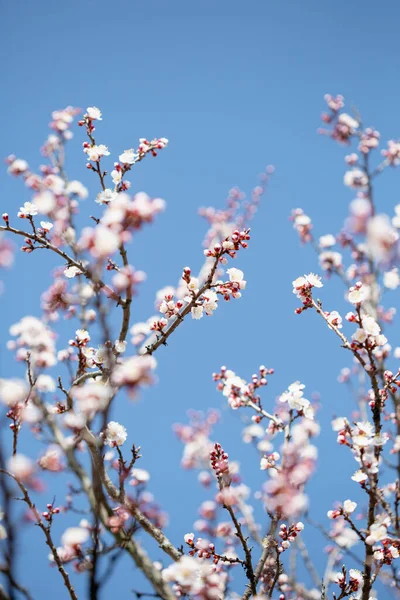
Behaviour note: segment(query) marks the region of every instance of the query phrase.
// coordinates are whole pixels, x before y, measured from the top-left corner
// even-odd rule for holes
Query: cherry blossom
[[[34,204],[29,202],[25,202],[25,203],[21,208],[20,206],[20,210],[18,213],[18,217],[21,218],[28,218],[34,216],[38,214],[38,207]]]
[[[385,287],[392,290],[396,289],[400,284],[400,278],[397,267],[393,269],[384,273],[383,278],[383,282]]]
[[[80,546],[86,542],[89,537],[89,532],[85,529],[81,527],[71,527],[66,529],[63,534],[61,538],[61,542],[65,547],[74,549],[78,546]]]
[[[108,424],[104,434],[105,439],[105,443],[112,447],[119,446],[123,445],[127,438],[127,432],[125,427],[114,421],[108,422]]]
[[[142,191],[126,178],[147,156],[157,157],[169,145],[166,137],[141,138],[115,150],[96,134],[104,119],[98,107],[90,105],[78,122],[89,184],[85,185],[67,173],[65,155],[79,109],[68,107],[52,112],[49,133],[42,147],[43,163],[36,173],[23,158],[11,155],[6,159],[8,173],[24,184],[28,197],[19,210],[4,211],[0,228],[0,266],[12,266],[14,250],[9,239],[21,239],[22,260],[35,262],[44,252],[54,260],[37,309],[12,324],[7,349],[16,360],[16,374],[0,378],[0,405],[3,410],[2,490],[7,505],[0,517],[0,539],[12,538],[14,521],[18,529],[34,522],[50,549],[50,563],[56,566],[70,597],[75,600],[74,580],[92,572],[101,583],[102,569],[120,553],[127,557],[146,580],[146,593],[169,599],[187,596],[195,600],[293,598],[347,597],[370,600],[377,585],[400,588],[395,563],[400,557],[398,514],[399,471],[396,457],[399,451],[400,351],[391,329],[396,316],[395,294],[387,292],[398,289],[400,206],[381,205],[374,180],[400,164],[400,142],[390,139],[380,151],[380,133],[375,127],[365,126],[357,110],[346,109],[344,98],[327,94],[322,133],[344,150],[343,183],[353,191],[339,231],[318,231],[318,223],[300,207],[289,216],[300,241],[316,254],[305,274],[291,282],[298,305],[294,312],[325,326],[326,338],[316,350],[320,361],[326,344],[337,342],[344,361],[331,381],[327,362],[323,380],[342,383],[340,404],[324,392],[320,401],[336,435],[338,461],[355,461],[336,474],[347,493],[321,507],[325,522],[314,523],[312,498],[325,457],[318,458],[318,393],[307,393],[295,365],[285,365],[285,383],[278,391],[271,380],[275,370],[262,365],[244,377],[238,362],[234,370],[224,366],[212,375],[223,411],[188,412],[188,423],[174,425],[174,432],[183,446],[181,468],[195,472],[195,485],[200,485],[197,510],[185,528],[184,545],[168,536],[168,517],[151,491],[158,474],[150,470],[147,439],[140,439],[142,410],[131,404],[127,409],[138,422],[128,446],[124,403],[139,398],[152,423],[160,417],[158,403],[147,406],[145,386],[158,386],[157,365],[164,352],[174,352],[175,332],[189,319],[218,318],[224,304],[250,292],[240,260],[251,242],[249,223],[255,215],[273,169],[267,167],[248,199],[240,189],[232,187],[222,208],[206,207],[199,211],[207,225],[198,269],[176,264],[176,280],[155,283],[153,300],[136,303],[147,275],[141,269],[140,243],[157,252],[157,238],[141,243],[139,233],[166,209],[166,201]],[[312,566],[320,547],[309,545],[303,522],[309,527],[319,527],[328,539],[326,573]],[[312,327],[299,343],[292,326],[287,343],[306,350],[311,366],[316,349]],[[263,305],[267,319],[273,312],[273,302],[291,292],[289,287],[278,287],[271,271],[275,287]],[[21,499],[28,509],[25,519],[14,519],[11,498]],[[302,558],[313,581],[302,582],[302,569],[293,567],[294,556]],[[238,361],[247,339],[245,321],[235,349]],[[61,481],[56,503],[49,495],[54,477]],[[193,382],[203,375],[199,360],[193,366]],[[227,434],[227,413],[239,423]],[[59,547],[55,541],[55,521],[63,532]],[[174,467],[162,458],[161,463],[169,478]],[[185,483],[183,500],[196,489]],[[29,456],[27,438],[36,439]],[[212,343],[223,350],[224,337]],[[172,399],[159,396],[168,409]],[[325,420],[321,431],[328,445]],[[311,270],[319,267],[325,281]],[[200,336],[204,320],[194,328]],[[246,452],[241,452],[238,442],[247,444]],[[86,519],[75,519],[82,510]],[[132,241],[136,258],[132,265]]]
[[[86,116],[91,120],[102,120],[102,114],[100,110],[96,107],[88,107],[87,110],[85,117]]]
[[[362,170],[356,168],[346,172],[344,176],[344,184],[352,188],[362,188],[368,185],[368,178]]]

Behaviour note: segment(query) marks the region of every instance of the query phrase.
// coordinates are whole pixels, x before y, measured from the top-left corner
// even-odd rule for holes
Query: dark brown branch
[[[268,533],[263,541],[263,550],[260,558],[254,571],[254,581],[256,587],[261,576],[266,563],[273,549],[277,544],[274,538],[279,520],[275,516],[271,521],[270,527]],[[248,600],[253,593],[251,585],[247,585],[245,591],[242,596],[242,600]]]
[[[148,519],[132,501],[126,498],[124,504],[124,506],[132,515],[146,532],[157,541],[161,549],[165,551],[174,561],[178,561],[182,557],[180,553],[170,541],[165,534]],[[113,484],[106,471],[101,453],[100,453],[98,441],[92,432],[86,427],[82,432],[82,438],[87,442],[89,451],[91,455],[95,471],[99,476],[107,492],[114,501],[121,502],[121,497],[119,489]]]
[[[222,254],[220,254],[214,259],[214,263],[208,276],[205,282],[198,292],[194,295],[192,299],[177,315],[173,322],[166,331],[161,334],[157,341],[150,345],[146,349],[146,354],[152,354],[162,345],[166,345],[167,340],[173,332],[177,329],[184,319],[191,311],[192,307],[195,307],[197,301],[203,293],[211,288],[216,271],[218,266],[219,260]]]
[[[245,566],[246,574],[249,581],[250,595],[257,595],[257,589],[255,575],[253,568],[252,561],[251,551],[247,543],[247,538],[244,537],[241,526],[231,506],[224,504],[222,505],[228,512],[234,525],[236,531],[236,535],[239,539],[243,549],[245,556]]]
[[[51,532],[51,524],[47,525],[44,524],[40,515],[35,505],[30,498],[27,488],[12,474],[4,469],[0,468],[0,472],[12,478],[17,484],[23,495],[23,499],[30,509],[35,517],[37,526],[43,531],[46,542],[52,553],[54,560],[63,579],[65,587],[67,588],[71,600],[78,600],[77,596],[68,575],[58,554],[57,549],[52,539]]]

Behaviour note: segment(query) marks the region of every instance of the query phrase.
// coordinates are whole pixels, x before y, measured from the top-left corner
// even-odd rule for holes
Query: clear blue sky
[[[142,137],[166,136],[171,144],[156,160],[147,160],[132,176],[133,189],[165,198],[169,206],[155,226],[142,232],[133,246],[132,263],[149,274],[132,314],[140,320],[153,313],[154,292],[165,285],[175,284],[184,265],[195,269],[201,265],[204,224],[197,214],[199,205],[222,206],[228,190],[235,184],[248,192],[267,163],[277,166],[267,197],[253,225],[253,242],[234,266],[244,269],[249,285],[241,300],[220,307],[212,319],[186,323],[159,354],[159,385],[146,392],[137,406],[121,400],[113,416],[128,426],[129,440],[143,446],[142,467],[152,471],[151,489],[170,514],[169,534],[178,545],[196,517],[198,490],[195,475],[178,469],[182,449],[171,431],[172,423],[185,421],[185,410],[222,406],[222,399],[215,390],[210,374],[224,363],[246,377],[263,363],[277,371],[264,397],[267,404],[297,378],[307,385],[307,392],[319,391],[322,402],[320,417],[325,432],[319,441],[320,469],[309,487],[314,515],[322,521],[332,502],[348,494],[348,477],[354,466],[343,449],[337,447],[328,424],[333,413],[350,412],[351,400],[335,378],[348,359],[329,332],[309,313],[296,318],[290,282],[299,275],[317,269],[311,249],[302,249],[288,219],[291,209],[300,206],[313,217],[317,234],[339,231],[352,195],[343,185],[343,152],[330,141],[316,134],[325,93],[340,93],[360,110],[365,122],[379,128],[383,139],[399,137],[399,3],[391,0],[379,5],[372,0],[347,2],[287,1],[151,2],[147,3],[76,0],[61,2],[43,0],[32,2],[1,3],[1,53],[2,71],[0,156],[15,153],[37,168],[40,163],[39,147],[45,138],[51,111],[70,104],[84,108],[96,104],[104,113],[97,133],[115,156]],[[22,375],[21,369],[4,350],[8,326],[27,314],[40,315],[39,294],[50,282],[49,270],[58,264],[52,257],[18,255],[15,270],[4,275],[6,292],[0,299],[3,317],[0,322],[2,374]],[[35,530],[24,539],[21,570],[36,599],[47,600],[54,596],[50,586],[56,583],[64,596],[56,571],[49,572],[40,532]],[[217,435],[232,457],[247,465],[253,455],[239,443],[240,419],[225,410]],[[80,146],[83,132],[77,131],[68,159],[68,174],[89,186],[93,197],[98,191],[93,177],[87,172]],[[1,180],[2,209],[14,214],[29,195],[21,183],[6,177],[4,168]],[[399,201],[399,179],[391,173],[378,186],[377,204],[385,211]],[[129,563],[121,563],[119,580],[108,587],[126,599],[133,585]],[[345,311],[340,283],[333,281],[320,292],[330,307]],[[254,462],[246,482],[255,488],[262,479]],[[314,532],[306,534],[313,544],[324,545]],[[322,568],[323,558],[316,552],[317,565]],[[59,522],[59,533],[68,521]]]

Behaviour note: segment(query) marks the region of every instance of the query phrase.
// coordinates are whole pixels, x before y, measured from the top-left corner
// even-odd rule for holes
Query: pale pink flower
[[[344,185],[354,188],[362,188],[368,186],[368,177],[365,172],[360,169],[355,168],[346,172],[344,176]]]
[[[35,385],[35,389],[39,390],[38,391],[46,393],[53,392],[56,390],[56,384],[54,380],[50,375],[43,373],[41,373],[36,379]]]
[[[205,564],[201,562],[196,558],[188,556],[182,556],[179,560],[162,571],[162,575],[165,581],[170,582],[175,582],[184,588],[192,591],[193,588],[199,584],[200,571],[205,568]]]
[[[23,159],[18,159],[16,158],[10,162],[8,169],[9,174],[18,176],[28,171],[28,162]]]
[[[87,188],[80,182],[76,180],[73,180],[67,183],[66,190],[67,194],[78,196],[79,198],[83,200],[87,198],[89,193]]]
[[[397,243],[399,239],[399,233],[393,226],[389,218],[386,214],[379,214],[374,216],[373,216],[368,220],[367,231],[367,242],[369,251],[373,259],[377,261],[386,260],[390,258],[393,254]]]
[[[31,479],[35,471],[35,465],[31,459],[26,456],[22,454],[17,453],[9,458],[7,462],[7,470],[19,480],[22,482],[29,482]]]
[[[135,486],[141,484],[146,484],[150,479],[150,474],[147,470],[137,468],[133,468],[131,471],[132,480],[130,482],[131,485]]]
[[[78,547],[85,543],[89,538],[89,533],[86,528],[78,527],[71,527],[66,529],[61,538],[61,543],[67,548],[73,548]]]
[[[63,455],[62,451],[59,446],[50,446],[46,451],[39,459],[38,462],[39,466],[44,470],[47,470],[53,472],[59,472],[63,470],[64,466],[62,462]]]
[[[28,395],[28,387],[25,381],[18,379],[0,379],[0,400],[5,404],[11,407],[25,401]]]
[[[95,228],[94,233],[93,246],[91,249],[92,254],[97,258],[105,258],[111,255],[119,249],[120,243],[120,239],[117,233],[115,233],[112,229],[100,225]]]
[[[84,385],[74,386],[71,391],[72,397],[76,400],[78,409],[82,414],[87,416],[92,415],[103,410],[108,406],[113,394],[113,390],[108,384],[98,381],[87,381]]]
[[[399,273],[397,268],[395,268],[391,270],[384,273],[383,278],[384,285],[386,288],[394,290],[395,289],[400,285],[400,278]]]
[[[352,130],[356,130],[359,126],[359,125],[358,121],[346,113],[340,113],[339,117],[338,118],[339,123],[346,126],[350,129]]]

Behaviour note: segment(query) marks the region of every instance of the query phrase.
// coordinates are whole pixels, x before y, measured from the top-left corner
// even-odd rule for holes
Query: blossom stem
[[[312,298],[312,305],[320,316],[325,320],[328,325],[330,329],[332,329],[335,333],[341,340],[343,343],[343,347],[351,351],[367,373],[370,378],[371,375],[366,368],[367,364],[360,354],[357,350],[352,348],[350,342],[342,332],[334,325],[330,323],[328,318],[323,311],[320,305]]]
[[[104,464],[102,458],[93,460],[94,457],[92,453],[93,471],[93,479],[91,479],[86,471],[76,458],[74,448],[67,443],[52,414],[50,414],[40,401],[35,401],[43,412],[44,418],[55,438],[56,443],[61,447],[64,452],[70,468],[75,474],[81,483],[83,489],[87,496],[93,512],[98,515],[103,525],[114,537],[118,545],[125,549],[133,559],[137,567],[142,571],[153,587],[160,595],[164,600],[175,600],[175,597],[168,586],[163,580],[160,572],[154,566],[147,554],[131,537],[131,535],[121,531],[115,532],[110,530],[108,523],[108,519],[112,514],[112,510],[109,506],[104,495],[102,488],[97,485],[96,478],[99,474],[97,465],[101,464],[104,471]],[[90,432],[92,440],[96,440],[95,436]],[[156,529],[153,525],[149,522],[150,526]],[[140,522],[136,515],[133,516]],[[176,550],[178,557],[181,555]],[[137,512],[141,514],[138,508]]]
[[[181,312],[177,314],[175,319],[168,329],[160,335],[160,337],[152,344],[146,347],[146,354],[152,355],[161,345],[166,345],[166,342],[171,335],[183,321],[186,316],[191,312],[191,308],[195,306],[197,301],[205,291],[211,288],[212,284],[218,265],[221,254],[219,254],[215,259],[209,274],[205,282],[189,303],[183,308]]]
[[[282,423],[279,418],[271,414],[265,410],[249,399],[250,400],[247,400],[245,405],[248,406],[254,410],[258,413],[269,419],[273,421],[278,425],[282,425]]]
[[[71,600],[78,600],[78,597],[70,580],[69,576],[64,567],[58,554],[56,547],[53,542],[51,534],[51,528],[50,524],[46,526],[43,522],[39,513],[35,505],[32,501],[26,488],[20,480],[5,469],[0,468],[0,472],[12,478],[17,484],[23,495],[23,499],[30,509],[35,517],[37,526],[44,532],[46,542],[52,553],[54,560],[63,579],[65,587],[67,588]]]
[[[174,561],[178,561],[182,557],[180,553],[160,529],[151,522],[131,500],[125,498],[124,505],[145,531],[151,535],[159,544],[160,548],[166,552]],[[94,435],[87,427],[82,430],[82,438],[87,442],[89,451],[91,455],[95,468],[106,490],[112,499],[118,502],[122,502],[120,491],[113,483],[107,474],[101,454],[98,445],[98,441]]]
[[[92,273],[80,262],[75,260],[69,255],[51,243],[45,238],[42,237],[37,234],[31,234],[15,228],[13,227],[0,226],[0,231],[9,231],[16,235],[19,235],[30,239],[42,245],[41,248],[45,248],[50,250],[62,257],[66,261],[69,266],[74,266],[80,270],[84,276],[92,282],[97,290],[104,289],[109,297],[115,300],[120,304],[125,303],[118,294],[104,282],[100,279],[93,277]]]
[[[234,525],[236,532],[236,534],[240,541],[245,555],[246,574],[249,580],[249,587],[250,595],[256,595],[257,593],[255,576],[253,568],[252,561],[251,551],[247,543],[247,539],[244,537],[241,526],[234,512],[234,511],[230,505],[223,504],[223,506],[228,512]]]
[[[266,562],[271,553],[272,548],[276,545],[274,537],[277,529],[278,522],[278,518],[274,517],[271,521],[269,530],[267,535],[263,541],[263,550],[260,558],[256,567],[254,571],[254,583],[256,587],[261,576]],[[242,600],[248,600],[252,594],[252,589],[250,585],[247,585],[245,591],[242,596]]]
[[[132,298],[132,288],[129,282],[126,292],[126,298],[122,304],[123,316],[120,333],[118,338],[120,342],[125,342],[126,338],[129,327],[130,321]],[[129,263],[125,246],[121,243],[119,250],[123,263],[124,267],[129,267]]]

